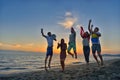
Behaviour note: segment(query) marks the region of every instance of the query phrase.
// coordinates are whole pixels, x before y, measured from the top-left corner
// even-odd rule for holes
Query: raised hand
[[[41,33],[43,33],[43,28],[41,28]]]
[[[89,22],[90,23],[93,21],[90,19]]]
[[[91,28],[93,28],[93,24],[92,23]]]
[[[80,29],[83,30],[83,28],[84,27],[80,26]]]
[[[41,27],[41,32],[42,36],[46,38],[48,36],[44,35],[43,30]]]
[[[57,50],[60,46],[60,43],[58,43]]]
[[[92,20],[90,18],[88,25],[88,29],[91,34],[92,31],[91,26],[92,28],[91,24]]]

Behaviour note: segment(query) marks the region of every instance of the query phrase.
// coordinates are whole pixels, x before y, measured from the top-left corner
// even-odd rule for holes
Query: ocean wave
[[[10,62],[4,61],[0,61],[0,63],[8,63]]]
[[[16,68],[6,67],[4,68],[0,68],[0,70],[20,70],[29,69],[27,68]]]

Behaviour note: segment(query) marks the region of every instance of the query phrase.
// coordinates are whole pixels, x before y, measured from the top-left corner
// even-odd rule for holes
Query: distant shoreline
[[[74,65],[70,65],[66,66],[65,72],[60,72],[61,68],[60,65],[58,68],[54,68],[50,69],[47,73],[45,70],[38,71],[28,72],[16,74],[9,75],[1,77],[0,76],[0,80],[19,80],[17,79],[26,80],[78,80],[76,79],[83,80],[97,80],[95,79],[100,80],[119,80],[120,78],[120,59],[115,59],[111,60],[107,60],[105,61],[105,65],[103,67],[99,67],[96,63],[90,63],[90,64],[88,67],[86,64],[78,65],[80,64]]]

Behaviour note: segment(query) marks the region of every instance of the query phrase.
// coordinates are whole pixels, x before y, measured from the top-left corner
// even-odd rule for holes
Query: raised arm
[[[84,36],[84,30],[82,26],[80,28],[80,34],[83,39]]]
[[[58,42],[57,49],[60,47],[60,44]]]
[[[93,34],[93,26],[92,24],[90,29]]]
[[[46,35],[45,37],[44,33],[42,28],[41,31],[42,36],[46,38]]]
[[[54,39],[54,41],[57,41],[57,39]]]
[[[92,20],[90,18],[88,25],[88,29],[91,34],[92,31],[91,26],[92,28],[91,24]]]

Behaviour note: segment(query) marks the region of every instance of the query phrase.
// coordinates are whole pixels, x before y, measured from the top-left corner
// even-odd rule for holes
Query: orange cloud
[[[20,44],[16,44],[12,47],[19,48],[22,46]]]
[[[17,43],[15,44],[14,44],[10,43],[12,44],[8,43],[0,43],[0,49],[9,50],[19,50],[28,51],[32,51],[36,48],[33,43],[22,44],[18,44]]]
[[[0,43],[1,48],[2,47],[6,47],[17,48],[21,47],[21,45],[19,44],[10,44],[4,43]]]
[[[3,43],[0,43],[0,46],[3,46]]]
[[[34,45],[34,43],[29,43],[24,46],[28,47],[33,47]]]

